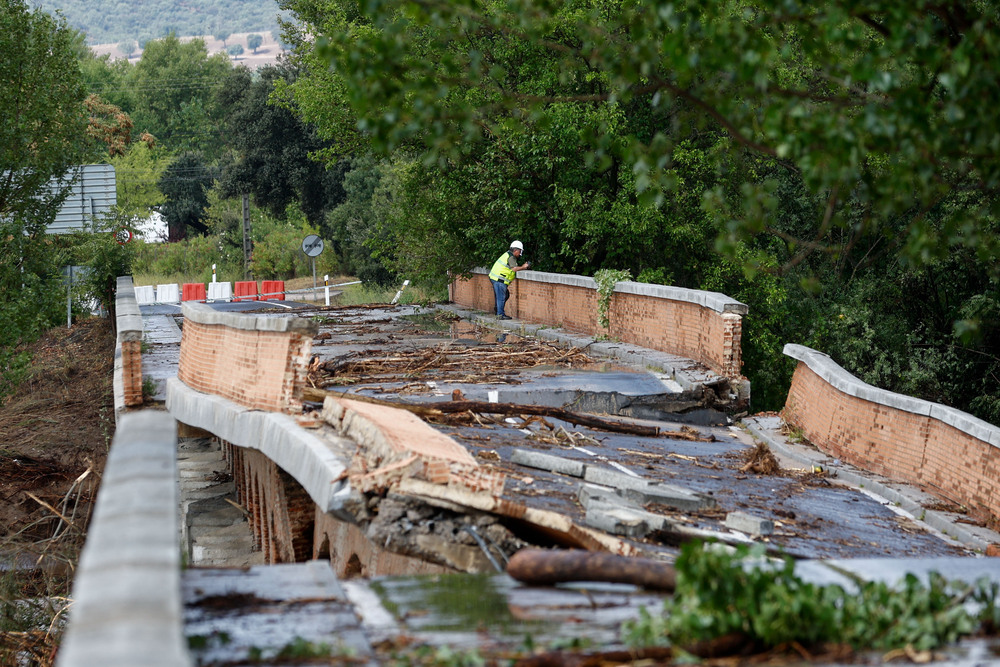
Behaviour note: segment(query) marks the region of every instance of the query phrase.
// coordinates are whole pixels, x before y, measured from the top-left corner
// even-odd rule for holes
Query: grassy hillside
[[[266,32],[277,29],[278,6],[275,0],[146,0],[138,11],[138,6],[122,3],[117,0],[41,0],[40,6],[50,13],[61,12],[70,26],[85,33],[89,44],[103,44],[134,40],[140,43],[163,36],[172,30],[178,37],[254,32]]]

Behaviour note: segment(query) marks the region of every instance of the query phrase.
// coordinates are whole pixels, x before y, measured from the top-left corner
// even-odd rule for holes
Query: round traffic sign
[[[132,238],[132,232],[125,227],[121,227],[116,230],[114,235],[117,242],[121,245],[128,243]]]
[[[302,250],[308,257],[315,257],[320,255],[324,248],[324,242],[320,237],[314,234],[306,236],[302,243]]]

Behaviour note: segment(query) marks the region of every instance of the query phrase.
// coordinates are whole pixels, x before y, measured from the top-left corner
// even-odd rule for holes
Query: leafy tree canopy
[[[214,181],[213,170],[205,163],[204,158],[200,153],[192,151],[184,153],[170,163],[159,179],[158,185],[166,200],[162,208],[162,214],[167,219],[169,230],[169,240],[174,241],[186,238],[189,226],[203,235],[209,229],[204,219],[205,212],[209,205],[208,192]]]
[[[69,167],[97,154],[87,136],[88,114],[84,104],[86,96],[73,48],[75,34],[62,23],[37,10],[32,11],[20,0],[0,0],[0,50],[4,55],[0,60],[0,108],[4,121],[0,126],[0,219],[5,225],[16,218],[18,224],[31,224],[33,230],[43,229],[59,204],[58,198],[39,198],[51,178],[64,174]]]
[[[310,155],[326,147],[313,128],[282,106],[269,103],[277,85],[295,80],[295,71],[286,67],[265,67],[255,76],[245,69],[238,69],[219,92],[218,104],[228,110],[225,125],[228,139],[239,158],[225,168],[219,185],[224,196],[234,197],[244,193],[252,194],[257,205],[268,208],[275,216],[282,215],[291,203],[297,202],[311,224],[318,226],[323,224],[325,213],[343,199],[342,182],[344,167],[334,163],[331,168],[311,159]]]
[[[214,103],[215,92],[234,71],[226,54],[208,55],[204,42],[197,39],[182,43],[174,34],[164,38],[152,41],[147,44],[139,61],[126,74],[125,85],[131,89],[134,99],[131,115],[137,130],[149,132],[159,141],[173,150],[200,150],[213,157],[221,151],[224,141],[217,129],[227,111]]]
[[[996,267],[1000,121],[993,110],[1000,96],[1000,38],[995,12],[986,3],[804,2],[797,0],[731,0],[720,2],[473,0],[374,0],[364,3],[326,3],[326,26],[316,48],[332,66],[361,127],[382,150],[416,144],[430,158],[458,158],[472,141],[507,141],[532,124],[549,125],[562,103],[610,110],[579,128],[591,163],[603,169],[621,160],[635,176],[634,187],[646,204],[661,204],[679,185],[673,174],[678,127],[725,130],[734,150],[751,152],[801,180],[808,192],[824,201],[807,228],[792,233],[775,226],[777,177],[742,183],[738,205],[719,186],[704,193],[703,206],[726,225],[720,240],[732,253],[740,240],[765,231],[781,237],[793,254],[823,251],[835,256],[863,240],[882,239],[881,249],[918,263],[944,257],[955,245],[976,248],[980,258]],[[660,115],[660,125],[647,133],[609,131],[612,110],[632,106]],[[959,208],[950,204],[963,193],[970,193]],[[523,76],[544,61],[549,67]]]

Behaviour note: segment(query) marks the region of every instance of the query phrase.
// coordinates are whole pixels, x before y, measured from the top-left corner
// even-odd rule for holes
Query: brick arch
[[[319,560],[325,560],[330,561],[332,558],[332,553],[331,542],[328,534],[324,532],[321,540],[314,552],[313,558]]]
[[[345,579],[351,579],[365,576],[366,569],[357,553],[352,553],[345,565],[343,572],[339,573],[340,578]]]

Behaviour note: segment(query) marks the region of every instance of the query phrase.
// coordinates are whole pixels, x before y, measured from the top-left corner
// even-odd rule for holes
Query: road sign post
[[[242,197],[242,206],[243,222],[242,220],[243,236],[244,268],[244,280],[249,280],[252,276],[251,267],[252,249],[251,226],[249,211],[249,195],[245,193]]]
[[[319,256],[324,251],[324,242],[318,235],[310,234],[303,239],[302,244],[302,251],[311,258],[312,264],[312,269],[314,281],[314,295],[317,288],[315,257]]]

